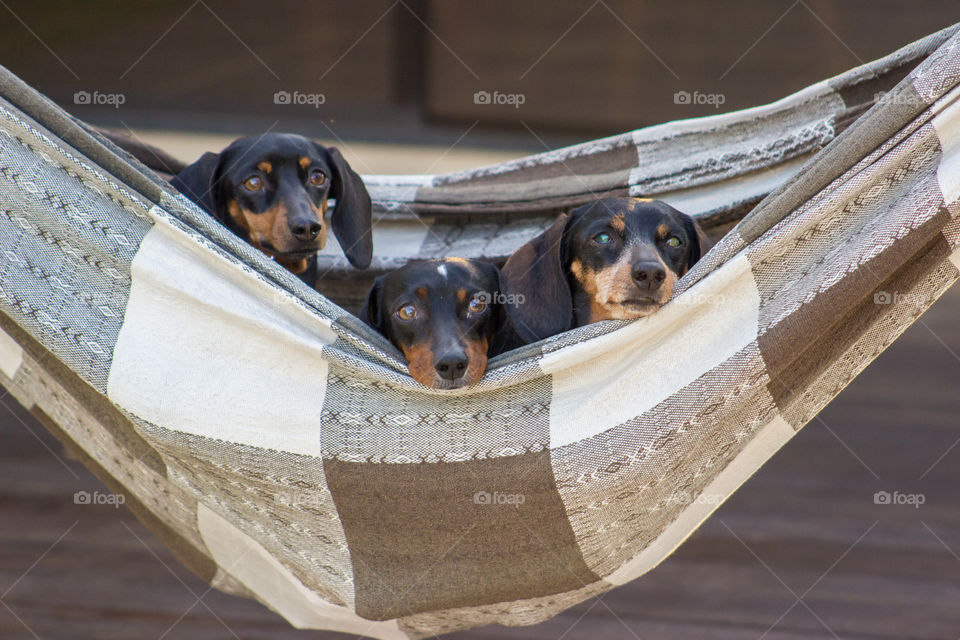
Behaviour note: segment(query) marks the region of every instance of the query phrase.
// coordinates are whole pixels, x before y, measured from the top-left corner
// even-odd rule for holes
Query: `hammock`
[[[702,521],[957,280],[960,197],[960,37],[955,26],[770,105],[712,117],[676,122],[450,176],[367,176],[376,207],[376,260],[370,273],[351,271],[334,245],[321,256],[322,285],[348,306],[363,297],[369,277],[414,257],[453,255],[501,259],[549,224],[558,210],[607,194],[659,197],[694,215],[721,240],[681,282],[674,299],[651,318],[586,326],[496,358],[480,385],[452,392],[432,391],[412,381],[397,350],[354,317],[230,234],[141,165],[5,71],[0,79],[0,383],[66,444],[196,573],[223,591],[257,599],[298,627],[332,629],[381,638],[422,637],[489,623],[530,625],[645,573],[671,553]]]

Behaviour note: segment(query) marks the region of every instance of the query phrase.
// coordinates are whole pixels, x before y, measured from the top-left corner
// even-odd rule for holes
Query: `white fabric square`
[[[541,370],[552,375],[552,401],[550,411],[550,447],[560,447],[595,435],[642,414],[742,349],[758,336],[759,294],[746,256],[741,254],[729,261],[710,276],[668,303],[653,315],[638,320],[619,330],[546,355],[540,362]]]
[[[300,454],[320,454],[320,420],[325,394],[328,367],[321,349],[336,340],[328,321],[315,316],[286,293],[254,277],[217,254],[204,248],[158,215],[157,225],[146,235],[131,265],[132,279],[129,300],[113,356],[108,383],[108,397],[119,406],[156,425],[182,432]]]

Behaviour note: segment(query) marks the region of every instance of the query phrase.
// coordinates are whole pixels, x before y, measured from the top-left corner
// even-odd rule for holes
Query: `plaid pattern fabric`
[[[410,379],[396,350],[352,316],[226,232],[187,201],[5,71],[0,81],[0,381],[57,436],[76,445],[82,458],[183,561],[215,587],[261,601],[298,627],[335,629],[380,638],[416,638],[487,623],[531,624],[643,574],[670,554],[706,517],[960,277],[960,38],[955,27],[765,107],[651,128],[474,171],[437,177],[367,176],[377,207],[375,272],[419,256],[503,257],[548,225],[557,211],[606,193],[660,197],[695,215],[717,235],[741,219],[681,282],[674,299],[655,315],[632,323],[610,322],[585,327],[498,357],[480,385],[451,393],[427,390]],[[361,287],[332,246],[323,255],[325,280]]]

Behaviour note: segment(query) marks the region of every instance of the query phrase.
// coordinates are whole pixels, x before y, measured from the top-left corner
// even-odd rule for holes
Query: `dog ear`
[[[185,168],[170,181],[171,185],[181,193],[214,217],[219,217],[216,208],[215,186],[222,156],[218,153],[206,152],[198,160]]]
[[[332,215],[332,228],[343,251],[351,264],[358,269],[366,269],[371,263],[373,251],[372,230],[372,203],[368,192],[360,176],[354,172],[336,148],[330,147],[325,149],[333,174],[330,194],[336,201],[336,206]]]
[[[690,248],[688,268],[692,267],[701,257],[707,253],[712,246],[711,242],[699,224],[693,217],[683,213],[677,212],[690,239]]]
[[[363,316],[366,323],[381,333],[385,334],[384,321],[382,315],[382,296],[384,281],[387,276],[383,275],[375,279],[373,284],[368,294]]]
[[[505,316],[511,329],[525,345],[570,329],[573,324],[573,309],[572,296],[565,272],[563,243],[565,230],[569,219],[568,214],[563,214],[551,227],[518,249],[506,262],[500,273],[501,292],[512,302],[504,305]]]

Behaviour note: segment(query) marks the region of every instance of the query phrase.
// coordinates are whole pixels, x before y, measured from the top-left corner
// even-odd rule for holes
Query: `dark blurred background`
[[[687,1],[559,0],[550,3],[509,0],[378,0],[263,3],[249,0],[43,2],[12,0],[0,7],[3,23],[0,62],[80,117],[104,125],[217,132],[254,132],[272,127],[328,138],[332,135],[361,140],[450,144],[471,128],[460,144],[534,149],[602,136],[664,121],[706,115],[766,103],[882,55],[960,19],[960,0],[846,0]],[[123,94],[123,105],[74,104],[75,93]],[[720,97],[703,104],[677,104],[673,96],[679,91]],[[274,94],[284,91],[310,103],[277,105]],[[489,92],[491,103],[476,102],[476,92]]]

